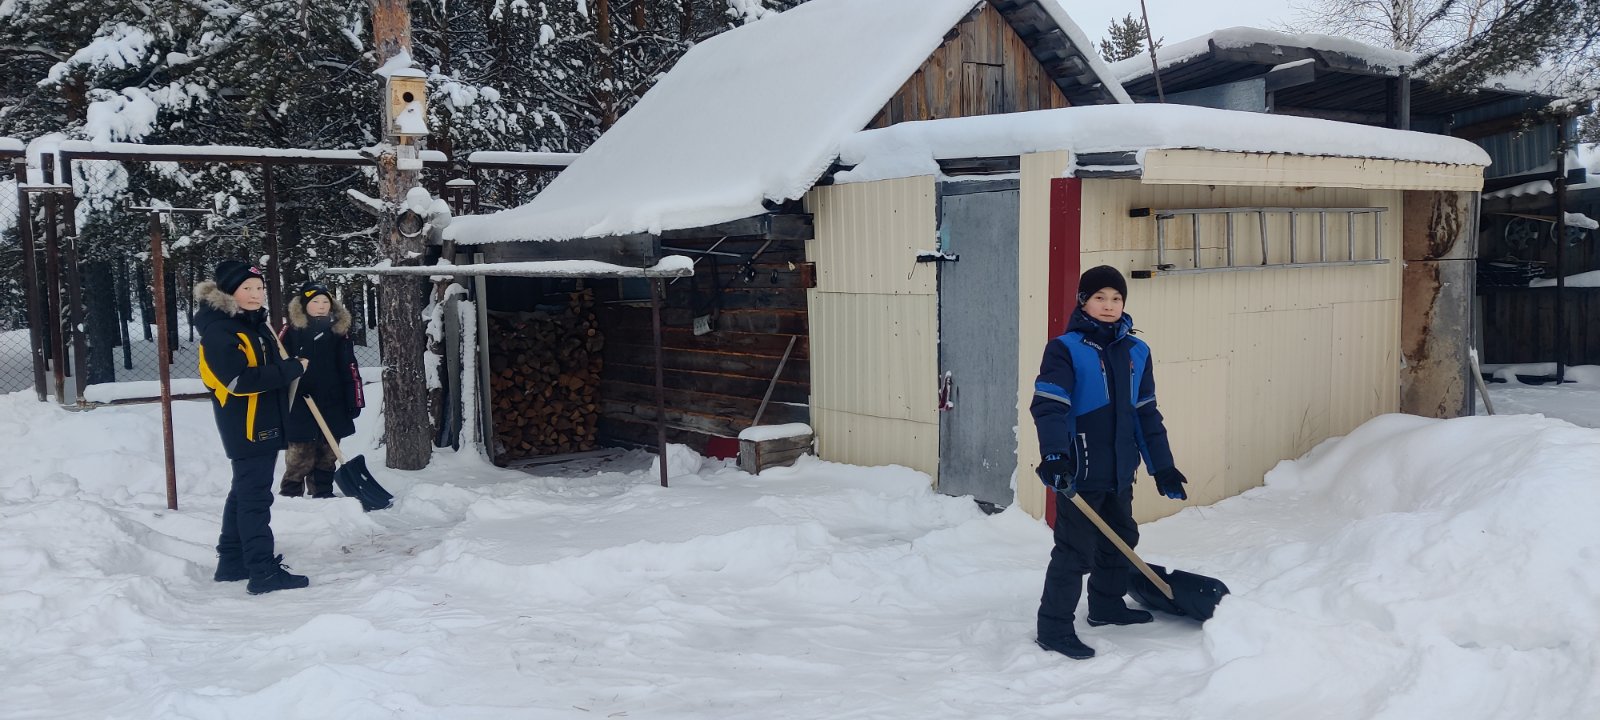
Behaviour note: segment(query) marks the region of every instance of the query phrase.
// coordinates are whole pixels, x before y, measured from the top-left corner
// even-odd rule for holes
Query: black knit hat
[[[332,299],[331,292],[325,284],[317,281],[307,281],[299,288],[299,296],[302,303],[308,303],[318,295],[328,296],[331,301]]]
[[[245,262],[233,260],[225,260],[218,263],[215,267],[214,275],[215,281],[219,289],[228,294],[234,293],[247,280],[253,277],[261,279],[262,273],[258,268]]]
[[[1105,288],[1116,289],[1126,302],[1128,294],[1127,284],[1125,278],[1116,268],[1104,264],[1090,269],[1081,276],[1078,288],[1077,299],[1080,305],[1084,303],[1098,291]]]

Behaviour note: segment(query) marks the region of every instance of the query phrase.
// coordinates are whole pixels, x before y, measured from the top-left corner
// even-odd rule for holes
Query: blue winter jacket
[[[1130,488],[1141,460],[1155,473],[1175,466],[1161,414],[1157,407],[1150,349],[1146,343],[1131,335],[1132,318],[1126,314],[1112,327],[1089,318],[1081,308],[1074,312],[1067,333],[1048,342],[1035,385],[1035,395],[1030,407],[1038,433],[1041,457],[1057,453],[1076,462],[1076,488],[1080,491],[1122,491]]]

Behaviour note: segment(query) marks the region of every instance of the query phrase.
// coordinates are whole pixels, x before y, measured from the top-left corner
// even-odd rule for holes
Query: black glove
[[[1042,482],[1056,491],[1064,494],[1070,498],[1076,493],[1075,484],[1076,464],[1072,456],[1056,453],[1052,453],[1044,456],[1037,470]]]
[[[1183,487],[1187,481],[1184,475],[1174,467],[1154,473],[1154,477],[1159,493],[1168,498],[1178,500],[1187,500],[1187,494]]]

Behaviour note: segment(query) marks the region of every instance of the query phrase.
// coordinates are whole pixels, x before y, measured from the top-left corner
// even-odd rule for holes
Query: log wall
[[[761,249],[763,240],[727,239],[715,249],[742,257],[688,255],[700,258],[695,275],[667,285],[662,313],[664,381],[669,442],[682,442],[704,453],[712,437],[732,438],[751,423],[792,336],[795,340],[793,350],[774,389],[761,424],[809,422],[809,349],[805,291],[812,274],[805,263],[803,240],[774,242],[747,269],[744,259]],[[603,445],[655,446],[654,356],[650,305],[643,281],[596,282],[598,303],[596,311],[607,337],[601,374],[599,437]],[[718,240],[671,240],[673,248],[706,250]],[[710,334],[694,335],[695,316],[714,316]]]

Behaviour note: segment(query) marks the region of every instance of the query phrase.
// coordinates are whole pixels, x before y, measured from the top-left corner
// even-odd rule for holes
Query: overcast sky
[[[1207,2],[1200,0],[1146,0],[1152,29],[1157,38],[1162,38],[1169,44],[1208,33],[1214,30],[1241,25],[1277,30],[1277,23],[1291,20],[1292,14],[1283,0],[1230,0],[1226,2]],[[1057,0],[1094,43],[1100,43],[1110,22],[1131,13],[1137,18],[1140,14],[1140,0]]]

